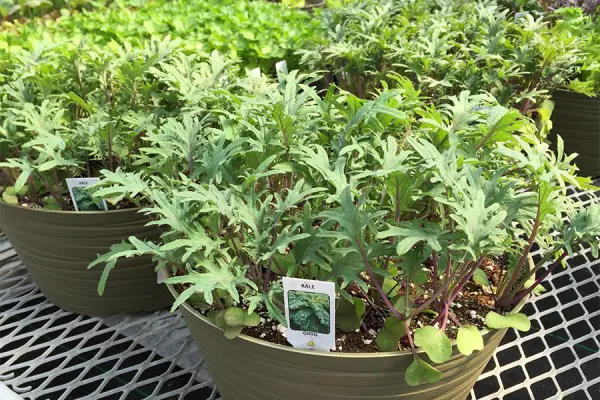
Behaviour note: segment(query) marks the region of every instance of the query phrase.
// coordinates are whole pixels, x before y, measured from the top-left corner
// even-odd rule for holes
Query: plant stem
[[[530,237],[529,238],[527,246],[523,250],[521,257],[517,266],[510,276],[510,278],[507,284],[502,286],[502,291],[498,290],[497,296],[500,296],[499,301],[501,303],[505,302],[509,293],[513,290],[513,287],[520,276],[532,246],[535,240],[540,225],[541,219],[540,220],[541,212],[541,193],[538,199],[538,205],[535,220]]]
[[[551,251],[546,254],[528,273],[524,274],[523,278],[518,282],[510,293],[509,292],[508,298],[512,298],[525,284],[532,276],[535,276],[536,272],[541,268],[542,268],[555,252]]]
[[[448,316],[451,321],[457,326],[460,327],[461,325],[461,324],[453,314],[449,313]]]
[[[47,181],[41,174],[37,173],[36,173],[38,176],[44,187],[48,192],[57,202],[57,203],[63,210],[67,210],[67,206],[62,196],[54,191],[51,187]]]
[[[437,272],[439,260],[438,253],[434,251],[432,254],[432,287],[434,292],[436,291],[438,283],[438,274]]]
[[[513,299],[508,301],[506,305],[514,305],[519,303],[522,299],[528,295],[559,265],[560,265],[562,260],[568,255],[565,251],[555,262],[551,264],[543,274],[537,279],[535,281],[529,288],[518,293]]]
[[[484,256],[480,256],[479,258],[473,265],[466,275],[463,276],[460,282],[454,290],[448,300],[448,303],[451,303],[458,295],[464,286],[483,262],[484,260]]]
[[[445,291],[449,286],[451,282],[455,279],[459,272],[461,268],[457,268],[447,281],[444,282],[443,286],[436,291],[430,298],[417,308],[410,314],[409,319],[417,315],[425,309]]]
[[[416,355],[416,350],[414,345],[412,336],[411,334],[409,324],[410,326],[410,320],[405,320],[404,323],[406,336],[407,336],[411,351],[412,352],[414,357],[418,357]]]
[[[384,303],[392,314],[401,320],[404,320],[404,316],[398,312],[398,311],[391,303],[389,299],[386,295],[378,280],[377,280],[373,270],[368,260],[365,252],[362,245],[358,239],[354,239],[363,260],[363,262],[376,289],[379,293]]]

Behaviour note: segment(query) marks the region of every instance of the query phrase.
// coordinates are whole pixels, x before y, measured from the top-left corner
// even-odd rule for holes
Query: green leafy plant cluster
[[[440,379],[440,372],[431,365],[449,361],[453,348],[447,331],[455,322],[453,303],[487,259],[503,259],[501,277],[488,283],[496,308],[485,317],[490,329],[510,327],[529,330],[528,317],[510,311],[540,286],[540,282],[583,246],[590,246],[597,257],[600,228],[600,204],[585,207],[577,200],[567,196],[567,184],[585,191],[593,189],[588,179],[577,178],[572,155],[565,155],[559,140],[557,153],[552,152],[531,120],[488,95],[465,92],[444,99],[442,106],[426,103],[408,79],[398,78],[395,90],[385,86],[370,101],[333,88],[320,95],[311,85],[322,77],[292,72],[277,83],[261,79],[226,97],[218,104],[164,119],[148,132],[136,163],[146,167],[136,172],[106,171],[98,196],[126,198],[150,205],[143,210],[163,232],[160,241],[141,241],[135,237],[115,246],[89,266],[105,265],[99,292],[118,259],[149,254],[170,277],[166,283],[184,285],[173,307],[190,300],[207,314],[239,307],[250,315],[260,309],[284,325],[281,276],[335,282],[340,329],[351,330],[383,315],[387,318],[376,339],[381,351],[396,351],[404,340],[415,357],[405,376],[411,386]],[[480,330],[465,323],[458,328],[457,348],[466,355],[484,347]],[[410,323],[423,313],[436,315],[430,326],[418,327]],[[195,101],[221,94],[217,88],[201,91]],[[534,242],[540,247],[540,257],[530,256]]]
[[[290,315],[290,328],[295,330],[315,332],[324,334],[328,334],[331,330],[330,323],[330,300],[328,295],[324,294],[290,290],[288,293],[288,304]]]
[[[585,94],[589,96],[595,96],[600,95],[600,21],[589,15],[586,15],[581,8],[565,7],[556,11],[557,20],[554,27],[554,31],[558,31],[562,33],[582,38],[582,49],[584,52],[583,62],[576,78],[570,81],[568,88],[574,91]],[[600,12],[600,3],[597,3],[597,12]]]
[[[197,101],[198,93],[208,89],[230,89],[236,85],[238,68],[233,60],[214,53],[207,55],[185,51],[178,39],[150,40],[137,50],[128,45],[120,46],[115,43],[102,47],[83,43],[58,46],[43,42],[37,43],[32,50],[22,49],[14,53],[11,68],[6,72],[4,84],[0,84],[0,184],[23,196],[27,195],[31,202],[51,208],[67,210],[71,208],[64,178],[97,176],[101,169],[114,171],[120,168],[129,171],[139,169],[138,150],[144,143],[146,133],[155,129],[161,120],[185,111],[191,113],[209,106],[211,101],[219,102],[217,95],[211,100],[205,97]],[[13,194],[11,202],[18,203]]]
[[[473,93],[487,92],[495,96],[502,105],[518,107],[525,114],[543,101],[555,88],[568,86],[570,81],[577,76],[586,56],[584,52],[591,37],[587,33],[581,37],[550,23],[554,17],[524,13],[517,15],[502,7],[494,0],[486,0],[481,2],[420,0],[410,2],[394,0],[353,2],[348,6],[329,10],[323,19],[328,31],[325,38],[317,38],[308,49],[298,50],[306,67],[332,71],[336,84],[364,98],[380,87],[382,80],[393,86],[398,74],[408,77],[427,96],[437,103],[443,96],[457,95],[465,89]]]
[[[66,13],[56,21],[35,20],[13,26],[0,35],[0,57],[11,53],[16,48],[23,47],[30,48],[35,41],[44,40],[59,44],[63,41],[77,41],[84,39],[89,43],[105,45],[113,41],[123,46],[130,45],[135,49],[154,36],[163,37],[167,35],[181,38],[188,49],[211,53],[214,49],[232,57],[241,59],[246,68],[260,67],[264,72],[274,72],[274,62],[286,59],[290,68],[294,66],[298,57],[293,54],[306,39],[320,33],[318,19],[303,11],[280,4],[263,1],[239,0],[212,1],[208,0],[158,0],[142,2],[116,0],[107,7],[87,12]]]
[[[67,9],[72,10],[95,6],[101,6],[105,4],[106,0],[0,0],[0,22],[17,18],[31,18],[41,16],[56,10]]]

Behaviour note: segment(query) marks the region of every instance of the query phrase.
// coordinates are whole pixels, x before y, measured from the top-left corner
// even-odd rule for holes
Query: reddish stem
[[[457,297],[459,293],[475,272],[483,262],[484,258],[482,255],[474,264],[470,271],[463,277],[458,285],[452,293],[450,297],[447,302],[447,303],[451,303]]]
[[[562,260],[567,256],[567,253],[565,252],[553,263],[549,266],[545,272],[537,279],[534,282],[529,288],[520,292],[515,295],[513,299],[508,301],[506,305],[514,305],[519,303],[522,299],[530,294],[547,276],[551,274],[554,269],[559,265],[560,265]],[[502,307],[502,304],[498,304],[499,307]]]

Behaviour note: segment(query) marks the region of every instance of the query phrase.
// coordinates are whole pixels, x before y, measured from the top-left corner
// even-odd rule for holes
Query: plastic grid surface
[[[26,270],[7,241],[3,241],[0,233],[0,379],[26,400],[102,399],[113,400],[161,399],[178,400],[216,400],[219,396],[180,314],[165,311],[103,318],[87,317],[64,311],[47,301],[28,277]],[[471,399],[558,399],[589,400],[600,399],[600,260],[593,260],[587,248],[581,255],[569,261],[570,268],[552,274],[550,280],[544,284],[549,290],[529,303],[524,310],[532,319],[532,330],[526,333],[510,330],[476,384]],[[580,194],[573,193],[583,201],[593,201]]]

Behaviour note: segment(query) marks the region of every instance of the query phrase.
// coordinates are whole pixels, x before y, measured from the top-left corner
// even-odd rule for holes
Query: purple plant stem
[[[474,264],[470,271],[463,277],[461,281],[452,293],[449,298],[447,302],[448,304],[452,303],[464,286],[469,280],[473,275],[479,266],[483,263],[484,258],[482,255]]]
[[[434,251],[432,254],[432,281],[433,279],[432,286],[434,292],[435,292],[437,288],[438,282],[438,275],[437,271],[439,262],[438,253]]]
[[[566,251],[553,263],[552,263],[542,275],[534,281],[534,283],[527,289],[520,292],[515,295],[513,299],[508,301],[508,305],[514,305],[519,303],[522,299],[528,295],[548,276],[549,276],[556,267],[561,264],[561,262],[567,255]]]
[[[456,317],[455,317],[451,314],[449,312],[448,316],[451,321],[457,326],[460,327],[461,325],[461,324]]]

